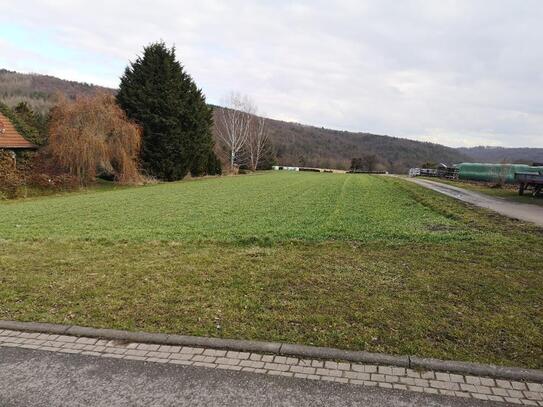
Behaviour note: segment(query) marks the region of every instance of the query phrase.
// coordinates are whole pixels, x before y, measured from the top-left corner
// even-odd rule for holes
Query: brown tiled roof
[[[0,112],[0,148],[19,149],[17,148],[26,149],[34,149],[38,147],[31,143],[22,136],[18,132],[13,125],[9,119]]]

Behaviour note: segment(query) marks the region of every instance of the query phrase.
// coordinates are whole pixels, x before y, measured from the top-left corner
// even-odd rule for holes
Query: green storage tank
[[[497,164],[475,163],[463,163],[456,165],[459,169],[459,179],[469,180],[491,182],[496,182],[515,183],[514,176],[516,172],[532,172],[536,173],[543,172],[543,167],[537,167],[521,164]]]

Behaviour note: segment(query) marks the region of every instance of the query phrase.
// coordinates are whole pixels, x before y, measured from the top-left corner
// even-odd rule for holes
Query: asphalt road
[[[407,406],[505,406],[505,403],[494,403],[368,387],[222,370],[124,360],[14,348],[0,347],[0,407],[22,406],[26,407],[41,406],[108,406],[252,406],[371,406],[375,407],[392,406],[398,407]]]
[[[477,206],[489,209],[508,217],[536,224],[543,227],[543,207],[531,204],[520,203],[512,202],[502,198],[497,197],[493,197],[442,183],[414,178],[405,178],[420,185],[446,195]]]

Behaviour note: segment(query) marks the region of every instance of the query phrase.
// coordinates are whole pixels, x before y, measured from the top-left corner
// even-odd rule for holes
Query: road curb
[[[440,371],[465,375],[480,376],[502,379],[543,383],[543,370],[518,368],[454,361],[447,361],[436,359],[413,356],[399,356],[361,351],[353,351],[330,348],[272,342],[241,340],[141,332],[135,332],[112,329],[95,328],[46,323],[9,321],[0,320],[0,329],[51,334],[80,336],[122,341],[184,346],[212,348],[244,352],[258,352],[303,358],[338,360],[359,363],[402,367],[418,370]]]
[[[409,356],[394,356],[386,354],[376,353],[371,353],[363,351],[351,351],[334,348],[308,346],[292,344],[282,344],[279,354],[304,358],[326,359],[339,360],[368,364],[389,365],[410,368]]]

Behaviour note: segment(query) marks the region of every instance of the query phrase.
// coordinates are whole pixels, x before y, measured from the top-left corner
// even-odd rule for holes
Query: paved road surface
[[[466,399],[368,387],[230,371],[188,366],[182,366],[41,351],[18,348],[0,348],[0,407],[22,406],[26,407],[41,406],[108,406],[252,406],[369,406],[375,407],[394,406],[445,406],[456,407],[506,405],[505,403],[492,403]]]
[[[449,196],[477,206],[489,209],[508,217],[534,223],[543,227],[543,207],[531,204],[518,203],[509,201],[505,199],[497,197],[492,197],[480,193],[433,181],[414,178],[405,178],[420,185]]]

